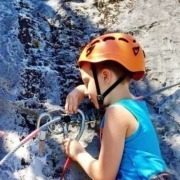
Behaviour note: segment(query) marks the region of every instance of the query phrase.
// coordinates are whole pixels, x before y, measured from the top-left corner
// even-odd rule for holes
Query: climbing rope
[[[16,152],[20,147],[31,139],[37,136],[40,132],[45,130],[52,124],[54,124],[58,122],[61,123],[65,123],[64,120],[63,116],[57,116],[53,118],[49,112],[47,113],[43,113],[39,116],[37,125],[37,129],[36,129],[28,135],[11,151],[0,161],[0,166],[1,166]],[[81,115],[81,123],[80,127],[79,132],[76,137],[77,140],[79,140],[83,133],[85,128],[85,118],[84,114],[79,108],[77,112]],[[45,118],[48,119],[48,122],[41,126],[40,125],[41,120]],[[64,113],[65,111],[60,107],[59,106],[59,110],[63,110]],[[56,111],[58,110],[57,108]]]

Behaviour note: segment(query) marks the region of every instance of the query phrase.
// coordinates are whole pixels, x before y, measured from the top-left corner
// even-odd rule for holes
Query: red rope
[[[71,164],[72,161],[70,157],[68,157],[65,162],[64,166],[63,167],[62,173],[60,179],[61,180],[63,180],[65,174],[69,168]]]

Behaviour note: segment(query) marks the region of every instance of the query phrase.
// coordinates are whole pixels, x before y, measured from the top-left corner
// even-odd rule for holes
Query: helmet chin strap
[[[94,77],[97,93],[97,100],[99,105],[100,111],[104,111],[105,106],[104,105],[104,99],[116,86],[124,80],[126,76],[123,76],[121,77],[110,86],[105,92],[101,94],[101,93],[97,77],[97,72],[96,68],[94,64],[90,65],[92,66],[93,77]]]

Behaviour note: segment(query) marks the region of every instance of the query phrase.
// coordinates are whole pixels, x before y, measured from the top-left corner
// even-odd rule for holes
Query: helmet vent
[[[135,56],[139,53],[139,49],[141,48],[138,47],[134,47],[133,50]]]
[[[86,52],[86,56],[89,56],[92,52],[96,44],[97,43],[101,41],[99,40],[97,40],[91,43],[89,48],[88,48]]]
[[[95,46],[91,46],[87,49],[86,53],[86,57],[90,55],[92,52]]]
[[[109,36],[107,37],[106,37],[102,40],[104,41],[111,40],[115,40],[115,37]]]
[[[92,46],[101,41],[99,40],[98,40],[94,41],[94,42],[89,45]]]
[[[129,41],[124,38],[120,38],[117,40],[119,40],[129,43],[127,42]]]

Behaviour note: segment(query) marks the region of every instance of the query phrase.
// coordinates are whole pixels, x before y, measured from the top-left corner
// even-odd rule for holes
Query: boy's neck
[[[130,93],[129,88],[129,83],[127,82],[122,83],[124,84],[120,84],[115,88],[113,89],[107,97],[107,102],[109,105],[115,103],[117,100],[126,98],[131,99],[132,99],[135,97]]]

